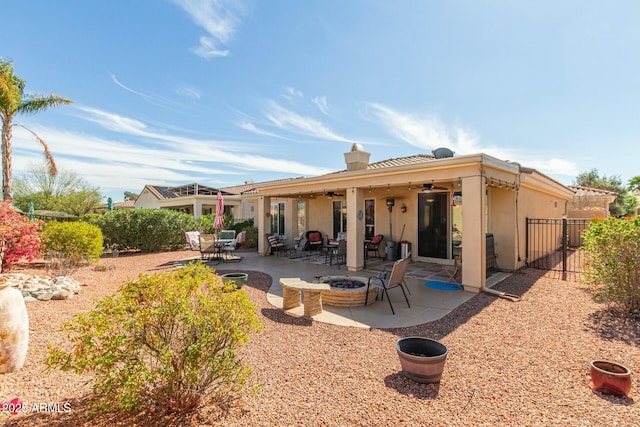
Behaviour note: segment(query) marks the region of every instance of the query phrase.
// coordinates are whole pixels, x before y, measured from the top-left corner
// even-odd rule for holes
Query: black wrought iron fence
[[[589,225],[590,219],[554,218],[526,218],[526,256],[525,261],[528,267],[562,272],[562,279],[566,280],[566,272],[581,273],[585,254],[581,248],[583,243],[581,234]]]

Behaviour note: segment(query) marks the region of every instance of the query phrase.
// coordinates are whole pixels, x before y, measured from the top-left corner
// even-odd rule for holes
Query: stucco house
[[[194,215],[196,219],[203,215],[215,213],[216,199],[219,190],[224,197],[225,213],[232,214],[236,220],[255,218],[255,204],[245,197],[245,193],[250,193],[254,186],[253,184],[246,184],[238,186],[222,188],[217,189],[196,183],[174,187],[151,185],[145,185],[134,205],[135,208],[160,208],[176,210]]]
[[[467,290],[480,292],[486,285],[487,272],[496,266],[503,271],[515,271],[524,266],[526,218],[561,218],[567,215],[574,191],[534,169],[525,167],[516,162],[501,160],[483,153],[459,156],[444,147],[430,153],[370,162],[370,154],[358,144],[353,144],[350,151],[344,154],[346,169],[316,177],[299,177],[259,183],[251,183],[218,189],[197,184],[172,187],[146,185],[135,203],[136,208],[169,208],[191,213],[197,218],[204,214],[215,212],[215,198],[219,189],[225,197],[225,211],[233,214],[236,220],[252,218],[259,230],[258,251],[263,255],[269,253],[266,235],[275,233],[291,247],[305,231],[319,230],[325,239],[346,236],[347,244],[346,268],[351,271],[361,271],[365,265],[365,241],[381,233],[384,237],[382,250],[392,258],[401,254],[414,260],[451,265],[457,257],[462,259],[462,282]],[[556,242],[549,245],[548,251],[554,251]]]
[[[485,154],[456,156],[448,149],[435,149],[431,155],[423,154],[369,163],[370,154],[357,144],[344,155],[346,170],[314,177],[290,179],[256,184],[252,198],[257,204],[257,225],[261,236],[271,233],[279,234],[291,246],[304,230],[318,230],[325,236],[337,237],[339,233],[346,233],[347,247],[346,267],[351,271],[363,270],[365,261],[364,241],[376,234],[383,234],[389,251],[400,241],[406,241],[404,248],[411,247],[410,256],[412,260],[452,264],[455,257],[462,256],[462,282],[467,290],[478,291],[485,287],[487,274],[494,262],[504,271],[515,271],[524,265],[526,217],[562,218],[567,212],[567,205],[574,195],[572,190],[539,172],[514,162],[501,160]],[[260,238],[258,251],[264,255],[268,252],[267,240]]]

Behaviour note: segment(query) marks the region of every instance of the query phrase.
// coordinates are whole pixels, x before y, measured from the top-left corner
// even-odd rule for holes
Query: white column
[[[347,214],[347,247],[346,266],[349,271],[358,271],[363,269],[364,263],[364,240],[365,236],[364,203],[364,193],[362,189],[358,188],[346,188]]]
[[[258,219],[257,223],[258,231],[258,253],[261,255],[266,255],[269,251],[266,241],[265,234],[270,233],[270,212],[271,198],[269,197],[260,196],[258,203]]]
[[[474,176],[462,179],[463,210],[462,219],[463,228],[462,259],[462,282],[465,286],[465,290],[478,291],[486,284],[486,265],[485,261],[486,251],[486,222],[485,185],[483,176]]]

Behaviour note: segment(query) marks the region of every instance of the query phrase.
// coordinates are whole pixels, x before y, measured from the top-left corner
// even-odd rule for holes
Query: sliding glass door
[[[448,216],[449,200],[450,196],[448,192],[430,192],[418,194],[418,256],[431,258],[448,259],[449,225]]]

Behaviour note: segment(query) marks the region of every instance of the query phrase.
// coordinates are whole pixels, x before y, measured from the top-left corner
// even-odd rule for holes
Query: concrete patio
[[[387,300],[378,300],[366,306],[346,307],[323,306],[323,312],[312,317],[315,321],[344,326],[378,329],[404,327],[426,323],[437,320],[477,294],[461,290],[441,290],[428,287],[423,284],[428,280],[433,280],[446,282],[448,278],[442,270],[442,265],[418,262],[411,262],[405,280],[410,292],[407,296],[412,307],[408,308],[401,291],[397,289],[390,290],[389,295],[395,310],[395,316],[391,311]],[[300,278],[307,281],[312,281],[318,276],[339,275],[365,277],[376,276],[386,265],[390,266],[393,262],[380,260],[368,263],[366,271],[350,272],[342,268],[338,269],[336,265],[330,266],[282,256],[261,256],[256,252],[242,252],[242,262],[222,263],[213,267],[222,272],[226,270],[251,270],[260,271],[270,275],[274,281],[267,293],[267,301],[275,307],[283,309],[282,288],[279,283],[280,278]],[[488,288],[508,277],[508,273],[496,273],[488,279]],[[303,306],[286,311],[293,316],[303,316]]]

